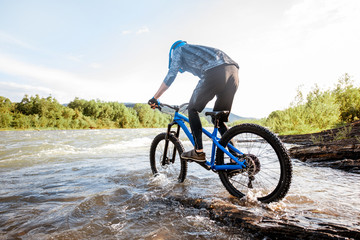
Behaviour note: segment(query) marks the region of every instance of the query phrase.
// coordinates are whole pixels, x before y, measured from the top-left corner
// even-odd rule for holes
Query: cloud
[[[122,35],[126,35],[131,34],[131,31],[129,30],[123,30],[122,33]]]
[[[13,57],[2,55],[0,53],[0,72],[10,75],[14,76],[23,77],[30,80],[37,80],[47,84],[51,83],[52,85],[61,86],[65,86],[70,83],[72,87],[76,87],[78,85],[82,83],[87,83],[88,79],[83,78],[71,73],[57,69],[40,66],[20,61],[12,58]]]
[[[102,68],[102,64],[96,63],[92,63],[91,62],[90,67],[94,69],[98,69]]]
[[[360,2],[357,0],[348,0],[344,1],[334,0],[320,0],[316,1],[308,0],[304,0],[294,5],[288,10],[284,13],[289,27],[317,28],[338,23],[347,22],[350,20],[350,24],[355,19],[359,19]]]
[[[129,35],[135,33],[137,35],[143,34],[145,33],[149,33],[150,31],[150,29],[146,26],[144,26],[134,31],[132,30],[124,30],[122,31],[122,35]]]
[[[54,92],[49,88],[38,86],[33,86],[25,84],[21,84],[12,82],[0,82],[0,85],[2,89],[7,89],[22,90],[27,93],[29,92],[42,93],[49,93]]]
[[[82,60],[84,56],[82,55],[74,55],[70,54],[70,55],[65,56],[66,58],[72,61],[77,62],[82,62]]]
[[[37,48],[31,45],[16,38],[11,35],[8,34],[4,32],[0,31],[0,42],[7,43],[13,45],[14,45],[27,49],[33,50],[37,50]]]
[[[143,27],[138,30],[137,30],[136,34],[141,34],[150,32],[149,28],[147,26],[143,26]]]
[[[354,50],[358,49],[357,45],[350,39],[359,39],[360,33],[359,25],[353,24],[360,21],[360,1],[354,0],[349,0],[345,1],[339,0],[319,0],[315,1],[309,0],[303,0],[298,2],[285,11],[279,23],[271,27],[260,36],[258,41],[256,38],[253,42],[257,45],[262,46],[264,51],[268,52],[272,49],[277,51],[284,52],[290,56],[289,50],[301,55],[305,55],[304,49],[307,54],[317,54],[321,50],[328,56],[329,50],[333,51],[346,48]],[[292,59],[294,59],[294,53],[292,53]],[[263,42],[266,44],[261,44]]]
[[[10,82],[2,81],[4,82],[0,82],[0,96],[8,97],[11,101],[16,102],[20,102],[23,97],[27,94],[27,95],[32,96],[38,95],[42,97],[53,96],[64,96],[64,92],[62,92],[42,86],[25,84],[21,83]],[[65,98],[69,100],[69,97]],[[67,102],[69,101],[65,101],[63,102]],[[59,98],[56,99],[59,100]]]
[[[288,10],[284,14],[288,19],[289,25],[306,26],[322,23],[330,22],[339,18],[339,11],[340,3],[339,1],[325,0],[313,1],[305,0],[299,3],[294,5]]]
[[[128,87],[123,87],[129,85],[128,81],[132,82],[134,76],[122,76],[119,81],[119,76],[107,76],[97,79],[93,76],[91,77],[81,76],[71,72],[64,71],[64,70],[37,65],[15,59],[13,57],[0,54],[0,74],[7,76],[9,80],[0,82],[0,94],[13,100],[19,101],[24,94],[34,95],[37,94],[45,96],[50,94],[60,102],[68,102],[76,96],[85,99],[95,99],[101,97],[102,100],[114,100],[118,99],[120,94],[126,102],[126,95],[132,96],[138,86],[136,85],[132,91],[128,91]],[[103,66],[98,63],[93,63],[89,66],[93,68],[102,68]]]

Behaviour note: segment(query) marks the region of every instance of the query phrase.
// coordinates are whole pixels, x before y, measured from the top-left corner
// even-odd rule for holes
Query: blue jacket
[[[171,64],[168,72],[163,82],[168,86],[172,84],[176,77],[180,69],[191,73],[199,78],[203,78],[204,73],[208,70],[221,65],[226,64],[232,64],[239,68],[238,64],[234,61],[227,55],[219,49],[203,46],[197,45],[187,44],[177,48],[173,51],[172,56]]]

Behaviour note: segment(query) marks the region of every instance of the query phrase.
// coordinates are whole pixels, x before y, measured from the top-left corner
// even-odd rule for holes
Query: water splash
[[[178,197],[210,200],[217,199],[235,204],[239,208],[270,219],[284,219],[304,227],[320,225],[325,223],[338,224],[360,229],[359,176],[327,168],[319,168],[294,160],[294,179],[288,195],[279,203],[263,204],[257,201],[257,192],[249,192],[246,198],[239,200],[232,198],[222,185],[217,174],[203,169],[195,163],[190,163],[186,181],[180,184],[161,175],[153,177],[150,169],[149,158],[150,143],[154,136],[165,129],[121,129],[119,130],[94,130],[22,132],[0,132],[0,208],[0,238],[67,239],[109,238],[122,239],[159,239],[164,238],[235,239],[244,238],[243,233],[225,226],[220,226],[211,220],[205,210],[185,207],[173,200],[174,196]]]

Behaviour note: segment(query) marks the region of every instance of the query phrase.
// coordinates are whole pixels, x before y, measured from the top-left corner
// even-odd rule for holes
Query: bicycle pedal
[[[211,165],[210,167],[207,163],[206,165],[206,162],[195,162],[197,163],[201,166],[207,170],[211,170]]]
[[[185,160],[190,163],[191,163],[193,162],[198,164],[207,170],[211,170],[211,166],[210,166],[205,162],[207,161],[201,162],[200,162],[190,159],[183,159]]]

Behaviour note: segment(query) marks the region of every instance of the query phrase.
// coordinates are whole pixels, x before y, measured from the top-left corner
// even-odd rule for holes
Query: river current
[[[195,163],[189,163],[187,178],[184,183],[173,182],[163,176],[154,178],[151,173],[149,161],[149,152],[152,139],[166,129],[118,129],[114,130],[22,131],[0,131],[0,239],[252,239],[246,230],[227,226],[211,220],[206,210],[186,207],[175,201],[172,196],[180,196],[185,198],[219,199],[225,201],[233,201],[215,173],[205,170]],[[324,224],[334,224],[349,227],[360,231],[360,175],[328,168],[315,167],[292,158],[293,166],[293,181],[289,192],[283,200],[277,203],[263,204],[250,197],[243,204],[239,204],[238,208],[250,211],[255,215],[264,216],[274,219],[288,219],[300,227],[313,227]],[[185,149],[190,149],[189,142],[183,141]]]

